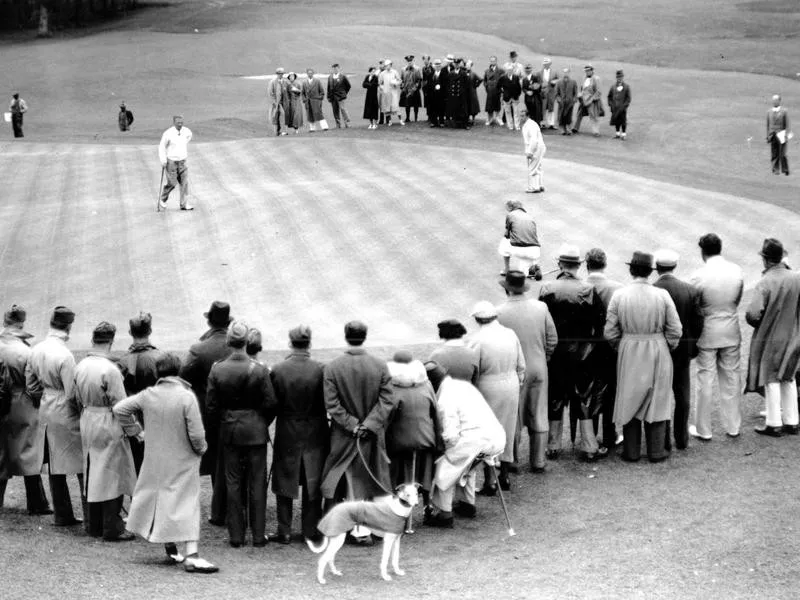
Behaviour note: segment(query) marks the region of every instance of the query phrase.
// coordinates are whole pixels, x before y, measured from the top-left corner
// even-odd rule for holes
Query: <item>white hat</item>
[[[676,267],[679,259],[679,254],[671,249],[659,249],[654,254],[654,261],[656,266],[667,267]]]
[[[487,301],[480,301],[474,306],[472,311],[471,316],[478,318],[488,318],[497,317],[497,311],[495,306],[491,302]]]
[[[564,243],[560,247],[557,261],[572,264],[581,264],[583,261],[578,246]]]
[[[549,57],[545,57],[543,60],[543,64],[551,64],[552,62],[550,58]]]

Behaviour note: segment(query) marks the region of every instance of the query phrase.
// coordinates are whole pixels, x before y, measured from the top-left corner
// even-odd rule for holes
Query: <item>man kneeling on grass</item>
[[[128,435],[144,435],[133,415],[140,415],[147,428],[147,440],[141,472],[132,499],[127,526],[128,530],[142,536],[150,542],[163,543],[169,559],[177,563],[183,563],[187,572],[212,573],[218,571],[217,567],[198,556],[198,542],[200,534],[200,459],[207,447],[198,401],[189,383],[177,376],[181,363],[177,355],[168,353],[158,358],[156,365],[159,379],[155,385],[114,405],[113,412]],[[176,542],[185,542],[185,557],[179,553]]]
[[[499,455],[505,448],[506,436],[503,428],[479,391],[471,383],[453,378],[447,375],[442,367],[435,362],[430,361],[425,364],[428,376],[437,394],[437,410],[445,452],[436,462],[431,503],[425,510],[425,524],[436,527],[453,528],[453,511],[463,517],[474,518],[476,514],[475,503],[475,461],[479,456],[492,457]],[[453,500],[457,493],[459,501],[454,507]]]

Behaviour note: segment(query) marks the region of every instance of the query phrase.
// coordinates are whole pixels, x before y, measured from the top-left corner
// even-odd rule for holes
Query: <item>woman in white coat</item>
[[[391,117],[399,112],[399,104],[401,92],[401,85],[402,81],[398,72],[392,67],[392,61],[387,59],[385,62],[385,69],[381,71],[378,78],[379,86],[379,99],[381,112],[384,116],[385,120],[387,126],[391,126]],[[401,125],[405,124],[400,120]]]
[[[155,385],[116,404],[112,410],[129,435],[141,430],[133,415],[141,415],[147,429],[144,459],[131,504],[127,525],[128,530],[154,543],[164,543],[168,555],[177,562],[183,562],[187,572],[213,573],[219,569],[198,556],[198,542],[200,535],[200,483],[199,466],[201,457],[207,448],[204,429],[197,400],[189,383],[176,376],[180,368],[180,360],[176,355],[168,353],[158,359],[156,366],[159,378]],[[185,558],[178,551],[176,542],[185,542]]]

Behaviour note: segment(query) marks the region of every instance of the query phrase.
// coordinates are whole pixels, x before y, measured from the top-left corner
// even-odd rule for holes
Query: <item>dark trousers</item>
[[[688,444],[688,426],[690,407],[690,368],[688,363],[684,366],[675,366],[673,373],[673,382],[672,386],[675,399],[675,408],[672,427],[674,431],[675,448],[679,449],[686,449]],[[667,447],[670,448],[670,440],[667,438]]]
[[[227,523],[230,541],[234,543],[243,543],[245,530],[245,506],[242,500],[242,486],[249,487],[249,523],[254,543],[265,538],[267,460],[266,445],[244,446],[225,444],[223,450],[225,470],[225,479],[227,490]]]
[[[135,438],[128,438],[130,443],[130,447],[136,474],[139,475],[143,461],[145,443]]]
[[[68,525],[75,521],[71,498],[67,482],[66,475],[49,475],[49,483],[53,505],[54,515],[54,520],[56,525]],[[78,474],[77,476],[81,493],[81,501],[83,514],[87,514],[86,500],[83,490],[83,474]]]
[[[227,491],[226,474],[224,458],[224,448],[221,442],[216,448],[217,455],[214,468],[211,474],[212,489],[211,514],[211,520],[220,523],[224,523],[226,519],[227,509]]]
[[[29,512],[35,514],[40,512],[49,510],[49,504],[45,492],[41,476],[40,475],[24,476],[24,481],[26,493],[27,509]]]
[[[669,421],[662,421],[651,423],[644,423],[648,459],[655,462],[665,459],[669,454],[666,445],[666,437]],[[623,426],[623,433],[624,437],[622,459],[634,462],[641,458],[642,421],[633,419]]]
[[[166,202],[170,194],[174,188],[179,186],[180,194],[180,207],[186,204],[188,193],[188,168],[185,160],[175,161],[168,160],[165,169],[166,180],[160,198],[161,202]]]
[[[789,173],[788,160],[786,156],[786,151],[787,143],[781,144],[777,137],[774,134],[770,141],[771,147],[771,155],[772,169],[773,173],[777,173],[781,172],[788,175]]]
[[[106,540],[116,540],[125,530],[125,526],[120,514],[123,504],[123,496],[114,499],[100,502],[87,502],[88,514],[84,525],[88,534],[94,537],[101,537]]]
[[[305,467],[301,464],[300,483],[302,488],[301,507],[301,527],[303,534],[306,538],[313,539],[318,536],[317,525],[322,515],[322,496],[318,489],[316,497],[309,497],[305,471]],[[291,535],[293,505],[293,498],[286,496],[276,495],[277,507],[278,535]]]
[[[23,124],[23,114],[12,113],[12,124],[14,136],[16,138],[20,138],[24,137],[22,128]]]

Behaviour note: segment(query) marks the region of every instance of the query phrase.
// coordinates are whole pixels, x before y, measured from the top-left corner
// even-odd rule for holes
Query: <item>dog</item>
[[[398,577],[406,574],[399,566],[400,541],[405,529],[406,521],[413,509],[419,502],[418,483],[408,483],[397,486],[393,495],[380,497],[372,501],[352,501],[340,503],[332,508],[319,523],[318,528],[325,538],[318,547],[311,540],[305,539],[309,549],[316,554],[322,553],[317,565],[317,579],[320,584],[326,584],[325,573],[327,566],[334,575],[341,576],[342,572],[334,565],[335,556],[345,542],[347,532],[357,525],[362,525],[383,536],[383,548],[380,569],[381,577],[387,581],[393,580],[388,571],[390,557],[393,571]]]

